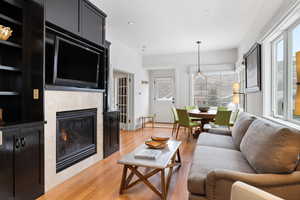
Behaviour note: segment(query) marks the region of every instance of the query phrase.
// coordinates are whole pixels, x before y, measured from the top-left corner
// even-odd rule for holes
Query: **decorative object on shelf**
[[[300,115],[300,51],[296,53],[296,63],[297,79],[297,90],[295,100],[295,106],[294,115],[300,116],[298,115]]]
[[[250,49],[250,51],[246,54],[244,56],[245,63],[246,69],[246,92],[257,92],[261,90],[261,45],[257,43]]]
[[[4,109],[0,108],[0,126],[4,125],[3,116],[3,110]]]
[[[10,27],[6,27],[2,25],[0,25],[0,40],[8,40],[8,38],[12,36],[12,32],[13,32],[11,28]]]
[[[197,71],[196,75],[197,79],[198,77],[203,79],[206,80],[206,76],[201,72],[201,68],[200,64],[201,66],[200,59],[200,46],[202,42],[200,41],[195,42],[197,43],[198,49],[198,60]]]

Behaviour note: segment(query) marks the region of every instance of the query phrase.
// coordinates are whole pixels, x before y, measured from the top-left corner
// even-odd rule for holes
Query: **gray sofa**
[[[294,129],[289,128],[274,123],[268,120],[258,119],[246,113],[241,113],[239,117],[231,131],[214,129],[207,133],[202,133],[199,137],[195,149],[193,159],[188,178],[189,200],[230,200],[231,187],[235,181],[241,181],[264,190],[287,200],[300,200],[300,166],[299,162],[300,146],[300,132]]]

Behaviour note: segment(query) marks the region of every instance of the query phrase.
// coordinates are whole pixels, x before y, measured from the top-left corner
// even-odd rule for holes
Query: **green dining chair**
[[[218,111],[216,116],[215,121],[205,125],[204,128],[204,129],[208,130],[206,129],[220,128],[225,127],[229,129],[230,129],[230,120],[232,111],[231,110],[228,110],[224,111]]]
[[[178,134],[181,127],[187,128],[188,130],[189,136],[193,136],[192,135],[193,128],[202,126],[201,125],[201,123],[194,121],[193,122],[189,116],[188,111],[185,109],[177,109],[178,119],[179,119],[178,124],[176,136],[176,140],[178,138]]]
[[[232,111],[229,110],[223,111],[218,110],[216,115],[215,120],[213,123],[210,123],[210,128],[224,127],[228,127],[226,128],[230,129],[230,123],[231,115]]]
[[[173,117],[173,122],[172,137],[177,128],[179,119],[178,116],[177,111],[175,107],[172,107],[171,109]]]
[[[217,110],[220,111],[227,111],[229,109],[227,107],[223,106],[219,106]]]

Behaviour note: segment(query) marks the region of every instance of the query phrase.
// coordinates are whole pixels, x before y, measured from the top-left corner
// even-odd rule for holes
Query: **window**
[[[272,51],[273,59],[273,86],[274,84],[273,91],[273,112],[275,116],[279,117],[283,117],[284,109],[284,81],[284,72],[285,74],[284,67],[284,41],[283,37],[278,38],[280,39],[274,41],[273,44],[273,53]]]
[[[271,86],[272,94],[272,113],[273,117],[282,119],[300,124],[300,115],[295,112],[295,105],[297,93],[297,66],[296,62],[297,54],[300,55],[300,25],[299,23],[296,25],[291,27],[286,31],[283,32],[279,38],[275,39],[272,43],[272,82]],[[300,87],[298,84],[298,92],[300,96]]]
[[[234,73],[216,73],[208,75],[207,76],[207,83],[204,79],[194,77],[193,80],[193,103],[198,106],[202,105],[213,106],[226,106],[232,102],[232,97],[233,95],[232,90],[232,86],[233,84],[236,80],[236,74]]]

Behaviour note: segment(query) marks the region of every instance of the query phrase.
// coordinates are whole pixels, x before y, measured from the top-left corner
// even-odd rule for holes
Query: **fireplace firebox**
[[[96,143],[97,139],[97,109],[89,109],[85,110],[78,110],[74,111],[58,112],[56,115],[57,126],[56,131],[56,169],[57,173],[71,166],[88,157],[97,153],[97,147]]]

